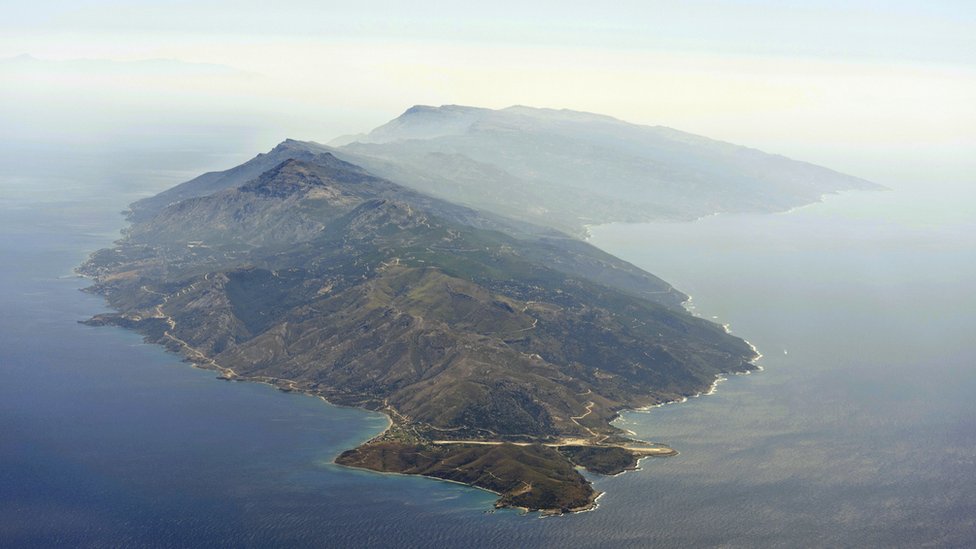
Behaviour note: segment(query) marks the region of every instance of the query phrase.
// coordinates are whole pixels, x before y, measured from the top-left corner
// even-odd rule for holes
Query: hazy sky
[[[467,104],[494,107],[522,104],[595,111],[646,124],[661,124],[815,161],[874,178],[924,168],[924,163],[956,163],[959,178],[967,176],[976,143],[976,11],[975,1],[818,1],[550,2],[210,1],[174,2],[50,0],[42,2],[4,2],[0,8],[0,58],[29,54],[41,60],[103,60],[117,63],[1,63],[0,123],[41,140],[59,126],[64,136],[83,135],[95,127],[132,132],[177,120],[245,127],[264,140],[290,136],[320,140],[372,128],[414,104]],[[120,62],[166,59],[228,67]],[[907,154],[920,159],[912,166],[899,165]]]

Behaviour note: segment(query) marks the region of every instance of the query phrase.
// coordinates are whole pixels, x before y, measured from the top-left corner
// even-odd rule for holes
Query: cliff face
[[[500,492],[500,503],[536,509],[567,510],[589,506],[597,494],[571,465],[575,462],[609,473],[630,466],[633,456],[656,453],[624,438],[608,423],[619,409],[649,405],[703,391],[719,373],[749,370],[755,354],[747,344],[712,323],[690,316],[678,305],[685,297],[654,276],[565,235],[434,199],[373,176],[324,152],[302,160],[286,159],[240,185],[174,202],[134,225],[114,249],[99,251],[81,269],[119,313],[97,316],[92,323],[113,323],[133,328],[200,365],[218,370],[223,378],[267,381],[283,389],[319,394],[334,402],[385,411],[395,421],[392,430],[338,460],[344,464],[458,480]]]

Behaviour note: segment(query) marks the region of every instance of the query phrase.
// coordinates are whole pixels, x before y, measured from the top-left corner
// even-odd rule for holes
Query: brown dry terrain
[[[118,313],[97,316],[91,323],[126,325],[226,379],[268,382],[284,390],[316,394],[336,403],[383,411],[394,421],[391,430],[336,460],[347,465],[455,480],[499,492],[499,504],[559,512],[590,507],[597,494],[573,465],[608,474],[635,467],[638,457],[670,454],[670,449],[631,441],[609,423],[620,410],[654,404],[705,391],[719,373],[750,370],[755,351],[717,325],[692,316],[679,306],[684,296],[654,276],[564,234],[474,211],[413,192],[325,154],[297,155],[303,160],[286,159],[255,176],[255,169],[234,169],[252,178],[234,187],[180,200],[136,222],[116,247],[96,253],[80,270],[95,280],[92,290],[106,296]],[[286,155],[285,144],[268,155]]]

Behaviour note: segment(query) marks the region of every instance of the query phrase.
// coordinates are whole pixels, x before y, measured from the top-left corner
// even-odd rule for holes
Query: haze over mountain
[[[572,465],[610,474],[635,466],[638,456],[671,454],[668,448],[630,440],[609,423],[619,410],[661,403],[706,391],[720,373],[750,371],[755,350],[717,325],[691,315],[679,306],[685,296],[654,276],[567,235],[432,198],[373,175],[311,145],[286,141],[270,152],[225,172],[205,175],[134,206],[133,225],[115,248],[99,251],[81,269],[119,313],[99,315],[90,322],[129,327],[225,378],[268,382],[280,388],[317,394],[337,403],[382,410],[394,421],[387,433],[339,457],[339,463],[378,470],[422,474],[474,484],[500,493],[499,504],[558,512],[591,508],[597,494]]]
[[[871,182],[822,167],[664,127],[635,125],[607,116],[581,112],[515,106],[499,110],[450,105],[440,107],[414,106],[392,121],[362,136],[347,136],[331,144],[342,145],[337,153],[383,176],[437,196],[579,233],[583,225],[622,221],[634,222],[661,219],[684,220],[721,212],[775,212],[816,201],[824,194],[843,190],[881,188]]]
[[[134,219],[144,219],[172,202],[239,185],[286,158],[306,158],[326,151],[379,175],[422,192],[490,212],[582,235],[586,225],[664,219],[685,220],[721,212],[776,212],[817,201],[823,194],[852,189],[880,189],[879,185],[826,168],[668,128],[635,125],[606,116],[565,110],[540,109],[518,106],[497,110],[452,105],[440,107],[415,106],[390,122],[364,135],[339,137],[331,146],[290,140],[232,170],[210,173],[133,205]]]

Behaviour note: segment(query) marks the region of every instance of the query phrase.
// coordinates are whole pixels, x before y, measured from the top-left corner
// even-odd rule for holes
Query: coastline
[[[601,227],[613,225],[640,225],[656,223],[692,223],[711,217],[722,215],[735,214],[739,212],[716,212],[688,220],[675,220],[665,219],[653,221],[637,222],[615,222],[584,225],[586,236],[584,240],[602,250],[604,250],[592,242],[593,235],[592,230]],[[757,356],[748,362],[755,368],[739,372],[729,372],[717,375],[715,380],[707,391],[694,394],[689,397],[707,396],[714,393],[716,385],[726,379],[721,379],[723,375],[729,374],[734,375],[747,375],[755,371],[762,372],[764,367],[756,362],[764,357],[755,345],[746,339],[740,337]],[[696,317],[721,326],[726,334],[733,335],[730,323],[720,323],[718,317],[714,316],[707,318],[698,312],[696,307],[693,303],[694,296],[675,287],[674,289],[687,297],[681,304],[685,311]],[[759,214],[785,214],[801,208],[822,203],[822,199],[829,194],[839,194],[846,191],[839,191],[822,195],[817,201],[803,204],[786,210],[771,212],[754,212]],[[688,397],[663,402],[650,407],[654,407],[686,401]],[[621,257],[624,261],[630,261],[625,257]],[[752,212],[741,212],[745,214],[754,213]],[[884,188],[880,190],[888,190]]]
[[[227,381],[246,381],[267,384],[283,392],[292,392],[315,397],[332,406],[355,408],[380,412],[386,419],[387,423],[384,429],[352,448],[354,449],[384,438],[397,424],[394,418],[395,410],[390,411],[388,407],[380,408],[378,402],[336,403],[320,390],[309,390],[300,381],[262,376],[241,376],[231,368],[223,367],[212,358],[171,333],[175,326],[175,321],[157,306],[156,315],[148,318],[158,318],[169,324],[169,329],[163,331],[162,335],[147,333],[136,325],[115,324],[125,328],[142,332],[147,342],[161,345],[166,349],[180,354],[184,361],[195,368],[218,372],[216,379]],[[341,452],[332,458],[332,464],[379,473],[412,476],[420,476],[479,489],[502,497],[501,493],[472,483],[447,479],[431,475],[379,470],[336,462]],[[714,394],[719,383],[727,379],[723,374],[719,374],[706,388],[692,395],[683,396],[642,408],[619,410],[617,414],[628,411],[644,411],[667,404],[686,402],[688,398]],[[585,512],[594,510],[599,507],[598,500],[604,493],[594,490],[591,499],[584,505],[568,509],[538,509],[544,516]],[[655,455],[641,454],[636,450],[631,451],[635,459],[633,465],[607,476],[616,476],[627,472],[641,470],[641,460],[648,457],[667,457],[679,454],[674,449],[668,448],[669,452]],[[690,305],[691,295],[681,305],[691,314],[700,318]],[[747,343],[757,356],[747,363],[761,370],[755,363],[761,356],[752,344]],[[529,508],[512,505],[496,504],[496,508],[517,508],[529,513]],[[117,318],[126,321],[138,321],[143,319],[128,317],[122,312]],[[75,274],[83,279],[94,280],[94,278],[76,270]],[[106,297],[99,292],[85,287],[84,291]],[[587,226],[587,241],[592,237],[589,229],[596,226]],[[751,373],[752,368],[740,372],[730,372],[738,374]],[[114,306],[109,309],[119,312]],[[368,407],[362,404],[376,405]]]
[[[598,223],[583,223],[580,235],[585,242],[592,244],[592,229],[610,225],[640,225],[656,223],[694,223],[712,217],[723,215],[783,215],[792,213],[801,209],[824,203],[826,198],[830,196],[838,196],[846,193],[861,192],[882,192],[893,191],[891,187],[871,182],[873,188],[852,188],[842,189],[821,193],[816,199],[785,208],[765,210],[731,211],[719,211],[697,216],[649,219],[640,221],[613,221]]]
[[[564,511],[560,509],[532,509],[522,506],[498,503],[504,495],[500,492],[478,485],[430,475],[396,472],[398,471],[384,471],[339,463],[335,459],[329,464],[339,467],[381,475],[390,475],[403,477],[420,478],[449,483],[479,490],[498,496],[492,510],[507,509],[519,510],[524,514],[539,513],[540,518],[593,511],[598,507],[598,501],[606,492],[594,491],[594,497],[585,505]]]
[[[301,387],[299,382],[282,378],[242,376],[230,369],[221,366],[198,350],[180,341],[180,347],[175,348],[142,332],[134,327],[115,325],[116,327],[141,333],[146,343],[160,345],[164,350],[177,354],[182,358],[181,362],[197,369],[219,373],[214,379],[225,381],[258,383],[267,385],[285,393],[292,393],[316,398],[331,406],[350,408],[381,413],[388,423],[379,433],[351,446],[349,450],[361,447],[374,441],[381,440],[396,424],[391,414],[383,409],[377,410],[358,405],[337,403],[329,399],[327,395]],[[475,484],[447,479],[431,475],[404,473],[393,471],[383,471],[339,463],[338,459],[346,450],[342,450],[330,459],[330,464],[374,473],[418,477],[452,483],[474,488],[494,494],[501,498],[504,494]],[[579,513],[594,510],[596,506],[596,499],[603,493],[594,490],[592,499],[584,505],[566,510],[545,508],[535,509],[515,505],[495,503],[495,509],[509,508],[521,510],[525,513],[537,512],[544,516]],[[97,327],[111,324],[91,324],[85,320],[78,320],[79,323]],[[81,291],[101,296],[98,292],[87,292],[88,288],[80,288]],[[78,277],[86,279],[91,278],[77,272]],[[195,356],[205,358],[206,361],[195,360]]]
[[[719,373],[706,390],[690,395],[680,397],[655,404],[631,409],[624,409],[617,412],[617,418],[611,421],[611,425],[624,418],[619,414],[628,412],[639,413],[649,413],[655,408],[671,405],[686,403],[691,398],[698,398],[716,394],[718,390],[718,385],[728,380],[728,375],[742,376],[764,371],[764,367],[757,362],[764,356],[753,343],[741,337],[756,356],[748,363],[753,367],[743,371]],[[632,223],[616,222],[584,225],[585,239],[588,243],[597,246],[592,241],[594,229],[604,226],[620,224],[635,225],[664,222],[669,223],[685,222],[689,223],[716,216],[731,213],[729,212],[716,212],[688,220],[662,220]],[[693,302],[693,295],[683,292],[688,298],[680,304],[690,314],[696,317],[719,325],[728,334],[733,335],[730,323],[720,323],[716,317],[707,318],[698,312]],[[765,213],[780,214],[789,213],[804,207],[811,206],[822,202],[826,194],[820,196],[817,201],[796,206],[787,210]],[[628,472],[640,470],[640,461],[646,458],[656,456],[644,456],[639,458],[634,468],[622,471],[610,476],[617,476]],[[627,257],[620,257],[626,261]],[[679,454],[676,450],[674,455]],[[840,194],[837,192],[829,194]]]
[[[395,472],[397,471],[382,471],[338,463],[333,460],[330,464],[335,466],[378,475],[388,475],[401,477],[418,478],[448,483],[475,489],[500,497],[505,494],[487,488],[459,481],[434,476]],[[563,512],[556,509],[542,509],[534,510],[523,506],[495,504],[492,510],[485,512],[492,512],[503,509],[510,509],[520,511],[524,514],[539,513],[541,519],[542,518],[595,511],[599,506],[598,500],[607,493],[595,491],[595,496],[589,504]],[[611,477],[618,475],[605,475]]]
[[[326,394],[304,388],[298,381],[281,378],[272,378],[261,376],[241,376],[229,368],[222,367],[202,352],[167,334],[159,338],[155,338],[143,332],[144,342],[161,345],[167,351],[179,354],[183,362],[197,369],[217,372],[215,379],[226,381],[252,382],[268,385],[282,392],[299,394],[317,398],[331,406],[351,408],[381,413],[388,423],[380,432],[349,448],[354,449],[382,439],[396,424],[391,413],[383,409],[374,409],[359,405],[337,403],[329,399]],[[525,513],[538,512],[543,516],[581,513],[596,510],[599,506],[598,500],[605,493],[594,490],[590,501],[584,505],[568,509],[531,509],[515,505],[496,503],[495,509],[509,508],[518,509]],[[375,473],[422,477],[462,485],[491,493],[500,497],[504,494],[475,484],[428,475],[393,471],[384,471],[340,463],[336,460],[345,450],[332,457],[331,464]],[[663,402],[645,407],[621,409],[616,413],[625,412],[636,412],[645,411],[668,404],[686,402],[689,397],[707,396],[714,393],[718,384],[726,379],[723,374],[718,374],[708,388],[695,394]],[[615,473],[601,476],[613,477],[629,472],[642,470],[641,461],[646,458],[655,457],[671,457],[679,454],[675,449],[666,446],[668,453],[636,455],[634,465]],[[178,346],[166,345],[165,337],[170,337]],[[135,331],[140,332],[136,327],[120,326],[116,326]],[[91,280],[89,276],[76,272],[78,277]],[[737,374],[750,374],[752,369],[741,372],[731,372]],[[102,296],[97,292],[90,292],[88,287],[80,290]],[[636,440],[634,441],[650,444],[660,444]],[[758,355],[750,364],[762,356]],[[89,321],[78,321],[83,324]],[[762,368],[756,364],[757,370]]]

